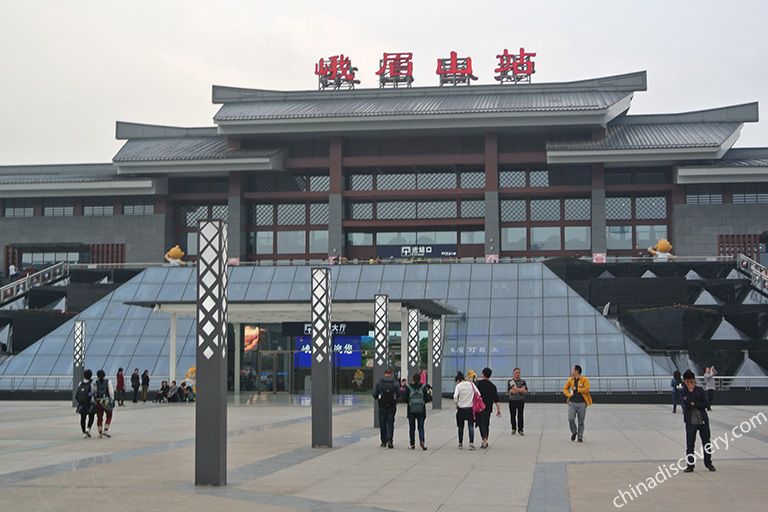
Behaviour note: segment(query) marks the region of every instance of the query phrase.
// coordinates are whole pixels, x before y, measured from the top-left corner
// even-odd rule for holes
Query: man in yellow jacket
[[[584,423],[585,419],[586,407],[592,404],[592,399],[590,393],[590,384],[588,379],[582,375],[582,369],[580,365],[575,365],[572,369],[571,374],[563,388],[563,392],[567,398],[567,402],[569,407],[568,418],[571,434],[571,440],[575,441],[578,436],[578,442],[583,442]],[[578,415],[578,429],[575,420]]]

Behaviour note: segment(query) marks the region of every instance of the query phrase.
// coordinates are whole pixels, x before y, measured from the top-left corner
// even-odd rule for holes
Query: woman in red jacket
[[[124,406],[125,392],[125,381],[123,368],[119,368],[117,374],[116,380],[117,384],[116,391],[117,396],[118,406]]]

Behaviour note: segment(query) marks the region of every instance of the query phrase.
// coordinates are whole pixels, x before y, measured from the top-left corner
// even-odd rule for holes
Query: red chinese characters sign
[[[330,88],[336,90],[343,88],[353,89],[360,81],[356,79],[357,68],[352,66],[350,58],[341,54],[318,60],[315,66],[315,73],[318,77],[319,87],[322,90]],[[535,64],[532,58],[536,56],[536,52],[527,52],[521,47],[518,53],[511,53],[506,49],[497,56],[498,62],[493,78],[501,84],[531,83],[531,77],[535,72]],[[404,52],[388,53],[384,52],[379,62],[379,69],[375,72],[379,79],[379,87],[410,87],[414,80],[413,52]],[[451,50],[449,58],[438,58],[436,72],[439,78],[439,85],[469,85],[478,78],[473,74],[472,57],[459,57],[457,52]]]

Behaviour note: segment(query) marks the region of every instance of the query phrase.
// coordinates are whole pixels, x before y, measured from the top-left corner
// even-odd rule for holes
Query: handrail
[[[587,375],[591,384],[591,391],[602,393],[628,393],[633,394],[650,392],[660,394],[671,392],[671,376],[601,376],[591,377]],[[69,391],[72,387],[72,375],[0,375],[0,391]],[[768,376],[718,376],[714,377],[716,390],[726,392],[732,389],[749,390],[754,387],[759,388],[768,388]],[[560,393],[567,377],[530,377],[523,375],[531,394],[542,393]],[[490,379],[502,393],[506,392],[506,384],[512,377],[494,377]],[[149,378],[166,379],[165,375]],[[697,377],[698,383],[703,383],[703,377]],[[451,376],[444,376],[444,381],[449,380]]]
[[[63,278],[69,275],[70,264],[65,262],[61,262],[52,265],[42,270],[24,277],[2,287],[0,287],[0,306],[17,299],[27,293],[31,288],[50,283]]]
[[[737,267],[742,271],[750,275],[751,283],[752,286],[763,293],[768,293],[768,268],[743,254],[737,254]]]
[[[392,264],[432,264],[471,263],[488,263],[485,257],[444,257],[442,258],[387,258],[373,261],[361,258],[354,258],[331,262],[326,259],[288,259],[250,261],[230,259],[229,266],[295,266],[318,265],[362,265],[379,264],[383,265]],[[103,264],[71,263],[69,267],[77,269],[140,269],[156,267],[172,267],[168,263],[160,262],[136,262],[134,263],[107,263]],[[735,260],[732,256],[689,256],[685,257],[677,257],[674,262],[711,262],[715,261],[730,262]],[[507,256],[498,258],[494,263],[540,263],[553,258],[543,256],[527,257],[511,257]],[[607,262],[613,263],[628,262],[655,263],[651,257],[614,256],[607,256]],[[183,262],[182,267],[194,267],[194,261]],[[592,257],[580,257],[584,261],[591,261]]]

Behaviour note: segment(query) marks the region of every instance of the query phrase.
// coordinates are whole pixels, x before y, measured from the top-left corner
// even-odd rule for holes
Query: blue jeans
[[[378,411],[380,428],[381,443],[393,442],[395,415],[397,409],[391,408],[391,409],[380,407]]]
[[[410,445],[413,446],[415,445],[415,435],[416,425],[418,424],[419,441],[423,444],[425,441],[425,429],[424,427],[426,415],[422,414],[416,415],[410,414],[408,415],[409,427],[409,431]]]

